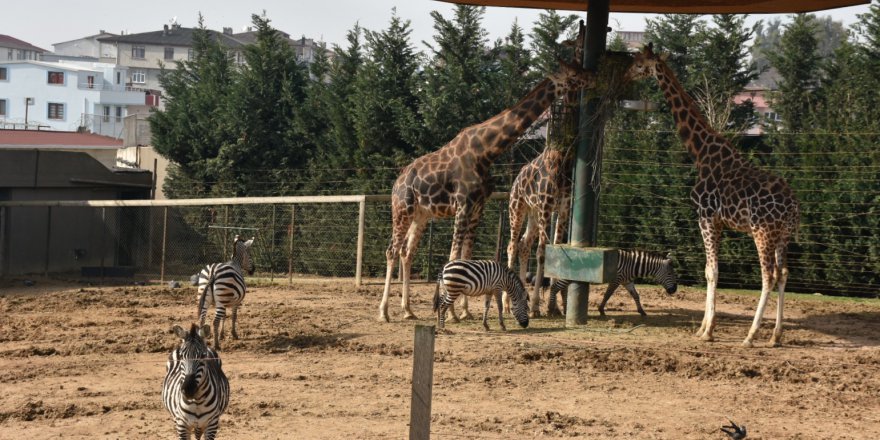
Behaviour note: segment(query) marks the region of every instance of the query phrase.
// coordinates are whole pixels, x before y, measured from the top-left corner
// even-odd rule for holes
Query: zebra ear
[[[172,332],[177,336],[182,339],[186,338],[187,333],[183,328],[178,325],[176,325],[172,328]]]
[[[206,339],[210,337],[211,331],[210,325],[205,324],[199,328],[199,336],[203,338],[204,339]]]

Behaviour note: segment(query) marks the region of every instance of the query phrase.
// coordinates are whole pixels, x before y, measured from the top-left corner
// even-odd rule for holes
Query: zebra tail
[[[197,313],[197,317],[200,323],[200,326],[204,325],[204,321],[202,321],[202,311],[205,306],[206,298],[209,288],[213,297],[214,284],[216,276],[213,267],[210,271],[210,275],[208,278],[208,283],[206,287],[203,291],[200,297],[199,302]],[[207,311],[204,313],[207,314]]]
[[[442,271],[438,278],[437,282],[435,285],[435,292],[433,298],[433,312],[438,312],[440,307],[440,295],[439,291],[442,280]]]

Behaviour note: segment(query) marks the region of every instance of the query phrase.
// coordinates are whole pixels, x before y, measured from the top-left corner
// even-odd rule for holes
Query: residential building
[[[764,72],[756,79],[751,82],[745,87],[743,91],[734,96],[734,102],[740,104],[748,100],[752,101],[755,113],[759,115],[759,122],[755,125],[746,130],[745,134],[752,135],[760,135],[764,133],[767,127],[781,122],[781,116],[773,109],[772,104],[771,96],[778,88],[778,82],[779,76],[778,71],[774,68],[770,68]]]
[[[116,167],[116,159],[118,152],[123,145],[122,139],[88,133],[64,131],[36,130],[18,130],[0,129],[0,151],[23,151],[27,150],[50,151],[59,151],[86,154],[110,170]]]
[[[40,60],[42,55],[47,51],[31,44],[7,35],[0,34],[0,61]]]
[[[644,46],[645,42],[645,37],[646,33],[639,31],[616,31],[615,35],[621,38],[621,39],[627,46],[627,48],[630,52],[640,50]]]
[[[115,37],[117,35],[100,30],[97,34],[63,42],[53,44],[53,53],[44,55],[44,61],[55,61],[54,58],[63,59],[80,58],[93,61],[106,60],[103,62],[114,62],[116,54],[116,47],[111,43],[99,41],[99,38]]]
[[[307,38],[304,36],[298,39],[291,39],[289,34],[281,31],[277,32],[286,40],[294,51],[298,60],[303,63],[310,63],[314,62],[315,55],[320,48],[314,39]],[[257,32],[249,29],[241,33],[232,34],[232,28],[226,27],[223,33],[229,35],[247,45],[255,42]],[[333,57],[333,52],[329,50],[326,53],[328,57]]]
[[[112,45],[115,49],[113,56],[101,57],[99,61],[117,64],[126,70],[125,86],[144,88],[152,98],[151,104],[162,106],[160,102],[155,102],[161,94],[159,79],[162,66],[169,68],[176,68],[175,62],[192,59],[192,44],[194,28],[183,28],[178,24],[164,25],[163,30],[149,32],[101,37],[97,38],[98,42]],[[239,63],[243,63],[242,49],[244,44],[231,36],[215,31],[209,30],[213,37],[230,50],[232,55]]]
[[[145,106],[145,91],[126,87],[123,83],[127,70],[113,65],[93,63],[88,67],[72,63],[50,63],[39,61],[2,61],[0,65],[0,127],[21,128],[29,127],[65,131],[85,130],[120,138],[122,129],[122,120],[129,112],[128,106]]]

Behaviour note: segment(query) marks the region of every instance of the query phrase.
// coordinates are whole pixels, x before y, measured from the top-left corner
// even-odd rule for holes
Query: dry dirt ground
[[[566,438],[725,439],[719,429],[729,418],[748,427],[748,439],[880,439],[880,300],[842,301],[816,296],[788,296],[784,347],[744,349],[739,345],[749,326],[757,298],[745,293],[721,293],[716,343],[702,343],[691,337],[702,317],[703,290],[686,288],[669,298],[656,287],[640,286],[648,318],[640,319],[629,296],[621,289],[611,301],[608,318],[599,318],[592,303],[589,326],[565,330],[562,319],[535,319],[525,331],[507,317],[508,332],[500,332],[496,319],[490,322],[491,332],[483,332],[477,319],[447,326],[455,333],[437,335],[435,356],[431,436],[438,439]],[[232,393],[229,411],[221,418],[220,439],[406,439],[410,405],[414,323],[431,324],[432,285],[415,286],[414,309],[421,321],[403,321],[397,299],[391,305],[392,323],[376,322],[381,285],[355,289],[351,281],[328,280],[281,286],[252,286],[239,316],[241,340],[225,342],[221,355]],[[0,283],[0,439],[41,438],[174,438],[173,426],[160,397],[168,351],[179,342],[169,330],[175,324],[187,325],[195,320],[195,291],[193,287],[103,286],[43,281],[25,288],[19,279]],[[776,306],[769,305],[759,341],[764,345],[769,337]],[[604,286],[594,286],[590,299],[595,302]],[[483,304],[471,301],[471,311],[478,316]]]

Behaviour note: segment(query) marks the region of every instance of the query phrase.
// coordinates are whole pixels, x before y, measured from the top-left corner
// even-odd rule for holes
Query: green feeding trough
[[[545,254],[544,275],[545,277],[601,284],[605,284],[616,278],[616,274],[619,254],[617,249],[598,247],[580,247],[568,245],[547,245]]]

